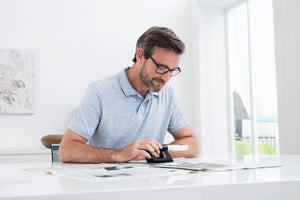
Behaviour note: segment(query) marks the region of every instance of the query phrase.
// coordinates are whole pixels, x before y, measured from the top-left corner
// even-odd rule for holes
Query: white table
[[[145,176],[140,178],[109,179],[101,182],[91,182],[68,178],[66,177],[29,172],[21,169],[36,168],[47,168],[51,167],[51,161],[47,162],[33,162],[7,163],[3,163],[3,159],[8,157],[0,156],[1,161],[0,168],[0,199],[24,199],[33,200],[37,199],[41,200],[46,199],[68,199],[77,200],[98,199],[102,200],[109,199],[141,199],[145,200],[150,199],[178,199],[182,200],[193,199],[240,199],[244,200],[253,199],[260,199],[271,200],[282,199],[286,200],[295,199],[300,199],[300,155],[282,155],[279,157],[272,157],[269,159],[262,159],[268,162],[280,162],[282,167],[216,172],[207,172],[194,174],[178,175]]]

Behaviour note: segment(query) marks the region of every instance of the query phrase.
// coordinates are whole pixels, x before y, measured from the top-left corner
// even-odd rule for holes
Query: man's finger
[[[151,141],[151,146],[158,155],[160,154],[160,149],[162,148],[161,144],[154,140]]]
[[[144,157],[145,158],[150,159],[151,157],[151,156],[148,152],[144,150],[140,150],[140,151],[139,155]]]

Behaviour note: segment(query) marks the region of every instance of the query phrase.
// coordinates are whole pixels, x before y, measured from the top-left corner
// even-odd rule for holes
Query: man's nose
[[[162,75],[162,77],[165,82],[169,82],[170,78],[171,80],[170,71],[168,71],[168,72]]]

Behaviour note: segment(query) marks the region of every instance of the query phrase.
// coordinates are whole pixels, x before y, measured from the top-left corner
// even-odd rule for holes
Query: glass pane
[[[279,153],[278,145],[278,129],[277,106],[276,80],[275,61],[273,16],[273,9],[272,0],[251,0],[249,3],[249,13],[251,53],[251,66],[253,73],[253,81],[254,85],[253,89],[255,93],[256,111],[257,118],[256,123],[258,139],[258,150],[259,154],[274,154]]]
[[[247,3],[243,3],[228,11],[227,18],[227,26],[228,48],[228,62],[230,81],[230,85],[232,90],[234,110],[234,123],[235,131],[234,131],[236,155],[243,155],[252,154],[252,141],[251,134],[252,136],[251,125],[251,115],[250,96],[249,63],[248,29],[247,16]]]

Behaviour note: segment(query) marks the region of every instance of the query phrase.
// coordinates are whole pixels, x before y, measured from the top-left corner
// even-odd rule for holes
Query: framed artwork
[[[34,51],[30,50],[12,50],[0,49],[0,114],[33,114],[34,88]]]

